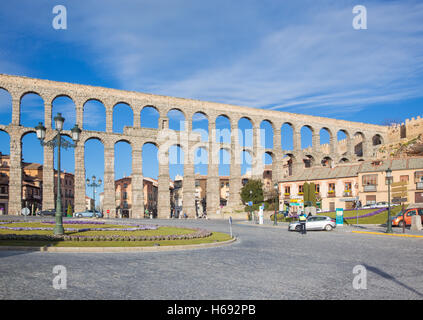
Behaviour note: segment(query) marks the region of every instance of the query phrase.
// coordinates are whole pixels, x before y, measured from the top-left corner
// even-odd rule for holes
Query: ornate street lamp
[[[61,132],[63,129],[63,125],[65,120],[60,113],[56,113],[58,114],[54,117],[55,129],[57,132],[56,136],[50,141],[44,142],[45,137],[46,133],[46,129],[41,121],[35,128],[36,133],[41,145],[49,147],[53,149],[56,147],[58,148],[57,165],[58,170],[57,185],[57,189],[56,208],[55,217],[56,223],[54,229],[54,235],[63,235],[64,233],[62,214],[61,191],[61,169],[60,165],[61,161],[61,149],[62,147],[66,149],[76,147],[78,141],[80,136],[81,130],[77,124],[71,129],[73,144],[62,138]]]
[[[89,178],[86,179],[86,182],[88,187],[92,187],[93,189],[94,208],[94,212],[93,217],[95,217],[95,188],[98,187],[102,184],[102,180],[100,178],[96,184],[96,178],[93,174],[91,181],[91,184]]]
[[[275,197],[274,206],[275,207],[274,210],[275,210],[274,213],[274,224],[276,227],[277,223],[277,216],[276,201],[279,200],[279,190],[278,185],[276,182],[274,185],[274,189],[276,193]]]
[[[392,171],[389,167],[386,171],[386,182],[388,185],[388,215],[387,228],[386,233],[392,233],[392,229],[391,212],[391,204],[390,189],[391,183],[393,179],[392,175]]]

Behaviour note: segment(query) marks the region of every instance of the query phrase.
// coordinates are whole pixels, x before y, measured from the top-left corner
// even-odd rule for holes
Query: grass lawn
[[[359,224],[386,224],[388,217],[388,212],[387,210],[377,214],[369,217],[359,218],[358,221]],[[375,211],[379,209],[368,209],[364,210],[358,210],[358,216],[361,216]],[[357,213],[354,209],[350,211],[344,211],[344,217],[356,217]],[[391,216],[395,216],[397,214],[401,211],[401,206],[396,206],[391,208]],[[328,216],[335,219],[337,213],[333,212],[326,212],[319,215]],[[354,219],[344,219],[344,224],[356,224],[358,220]]]
[[[211,236],[193,239],[162,240],[142,241],[50,241],[10,240],[0,240],[0,246],[44,246],[48,245],[60,247],[132,247],[153,246],[158,244],[161,246],[199,244],[226,241],[231,239],[228,234],[217,232],[213,232]],[[116,235],[129,237],[130,236],[155,236],[178,235],[188,235],[196,232],[197,230],[186,228],[169,227],[165,226],[159,227],[155,230],[118,231],[114,230],[108,231],[67,231],[66,228],[82,229],[87,228],[129,228],[135,226],[106,224],[100,225],[88,223],[86,224],[77,225],[75,224],[63,224],[65,231],[65,235],[100,236],[109,236]],[[53,230],[16,230],[0,229],[0,234],[35,235],[49,235],[53,234]],[[5,224],[2,226],[15,227],[53,228],[55,224],[49,224],[34,222],[16,222],[18,223]]]
[[[210,237],[196,239],[182,240],[171,240],[149,241],[55,241],[25,241],[17,240],[13,241],[5,240],[0,240],[0,246],[33,246],[37,247],[49,245],[53,247],[141,247],[154,246],[158,244],[161,246],[188,245],[207,243],[221,242],[231,240],[230,235],[214,231]]]

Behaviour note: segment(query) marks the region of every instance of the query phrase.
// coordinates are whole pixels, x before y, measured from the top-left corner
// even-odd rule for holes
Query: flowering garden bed
[[[52,244],[60,246],[98,246],[112,246],[157,245],[190,244],[197,243],[225,241],[231,238],[227,235],[208,231],[203,229],[170,227],[153,225],[139,224],[115,225],[97,221],[81,221],[71,220],[62,222],[65,230],[65,235],[53,235],[54,221],[31,222],[9,221],[0,221],[0,245],[9,245],[14,242],[24,245],[39,244]]]

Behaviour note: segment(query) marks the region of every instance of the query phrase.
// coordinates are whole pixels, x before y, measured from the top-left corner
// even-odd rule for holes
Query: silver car
[[[330,231],[336,227],[336,222],[333,218],[326,216],[311,216],[307,218],[306,223],[306,230],[323,230]],[[291,231],[301,231],[301,226],[299,221],[297,221],[289,224],[288,230]]]
[[[79,217],[77,218],[86,217],[93,217],[102,218],[103,216],[104,215],[100,212],[91,210],[87,210],[83,212],[80,212],[74,213],[74,217]]]

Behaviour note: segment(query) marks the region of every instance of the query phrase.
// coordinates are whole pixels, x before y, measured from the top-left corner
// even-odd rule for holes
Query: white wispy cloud
[[[298,20],[251,38],[255,45],[239,50],[233,49],[236,54],[223,56],[218,47],[210,46],[207,41],[218,43],[214,28],[202,28],[203,38],[192,32],[182,35],[152,21],[152,17],[137,20],[133,17],[138,14],[136,10],[132,13],[125,11],[131,24],[123,26],[110,20],[108,12],[99,13],[91,22],[104,27],[96,32],[97,40],[92,39],[89,33],[86,41],[91,41],[94,52],[102,52],[100,60],[108,70],[116,76],[122,87],[155,93],[257,107],[303,111],[319,108],[321,114],[332,115],[356,112],[369,105],[422,96],[423,54],[422,31],[423,5],[415,2],[375,2],[368,5],[368,30],[356,30],[352,28],[352,5],[338,6],[320,5],[320,10],[312,14],[297,13]],[[215,61],[206,54],[204,65],[196,65],[197,59],[194,55],[210,49],[215,55]],[[154,32],[144,33],[148,22],[159,29]],[[168,15],[157,15],[160,22],[173,21]],[[170,71],[167,63],[180,64]],[[232,25],[228,24],[228,36],[232,36]],[[172,7],[183,18],[189,18],[182,12]],[[160,70],[159,74],[149,73],[155,70]],[[158,34],[162,34],[161,38],[154,38]],[[180,75],[175,75],[175,71],[180,71]]]
[[[84,49],[84,59],[103,76],[116,80],[120,88],[180,97],[192,98],[255,107],[332,116],[351,114],[372,106],[423,96],[423,4],[416,1],[363,1],[367,9],[367,30],[353,30],[352,25],[354,1],[324,1],[317,3],[306,0],[289,3],[277,1],[210,2],[157,0],[152,1],[106,1],[101,5],[93,1],[86,1],[82,3],[66,2],[69,20],[68,29],[60,41],[77,45]],[[30,20],[37,30],[41,29],[39,18],[25,15],[21,20]]]

